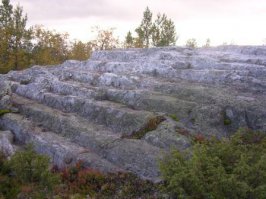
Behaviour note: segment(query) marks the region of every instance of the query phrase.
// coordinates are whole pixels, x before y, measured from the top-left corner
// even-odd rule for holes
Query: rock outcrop
[[[15,152],[17,149],[13,144],[14,138],[14,134],[13,136],[12,132],[8,131],[0,131],[0,150],[6,158],[10,158]]]
[[[37,66],[21,71],[12,71],[5,75],[0,75],[0,108],[10,109],[18,113],[8,113],[0,118],[0,128],[11,131],[14,135],[17,144],[34,143],[37,152],[48,154],[56,165],[62,167],[73,164],[81,159],[89,167],[95,168],[105,172],[130,171],[142,177],[155,181],[159,179],[158,160],[173,147],[182,150],[190,146],[190,142],[186,134],[194,135],[200,133],[207,136],[212,135],[219,137],[227,136],[233,133],[240,127],[246,127],[256,130],[266,131],[266,47],[253,47],[222,46],[222,47],[194,49],[178,47],[143,49],[132,49],[94,52],[89,61],[67,61],[59,66],[45,67]]]

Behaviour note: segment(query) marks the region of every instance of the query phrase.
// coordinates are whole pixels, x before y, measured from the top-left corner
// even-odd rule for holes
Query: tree
[[[143,42],[143,43],[146,48],[150,47],[150,40],[152,35],[153,29],[152,18],[152,14],[149,8],[147,7],[143,14],[143,18],[140,26],[135,30],[138,35],[139,40]]]
[[[197,46],[197,42],[195,38],[190,38],[192,39],[188,39],[186,43],[186,46],[190,48],[196,48]]]
[[[32,45],[31,41],[32,33],[31,29],[27,30],[26,28],[27,16],[23,16],[23,11],[22,7],[17,6],[14,11],[14,16],[13,14],[14,20],[14,25],[13,40],[13,44],[12,48],[13,52],[14,68],[16,70],[24,68],[29,66],[30,64],[30,54],[32,50]]]
[[[176,39],[176,34],[174,22],[170,19],[169,20],[165,14],[162,15],[158,13],[157,18],[153,24],[152,41],[154,46],[158,47],[159,46],[166,46],[175,45]]]
[[[34,62],[34,64],[43,65],[53,65],[61,63],[66,60],[67,60],[69,51],[68,50],[68,42],[67,44],[68,35],[67,33],[61,34],[54,31],[47,30],[45,29],[41,26],[35,26],[33,30],[33,32],[35,43],[32,54]]]
[[[29,55],[32,49],[31,38],[31,31],[26,29],[27,16],[23,14],[23,8],[17,5],[14,9],[9,0],[2,0],[2,3],[0,7],[0,54],[1,54],[0,58],[1,62],[0,67],[1,68],[0,72],[6,72],[9,70],[14,69],[16,70],[24,68],[29,65],[30,59]]]
[[[134,47],[137,48],[144,48],[144,36],[142,35],[144,35],[142,31],[143,30],[137,29],[136,30],[136,31],[138,35],[135,39],[134,37]]]
[[[134,38],[132,36],[131,32],[129,31],[126,36],[125,41],[125,46],[124,44],[125,48],[130,48],[134,47]]]
[[[205,45],[202,47],[208,47],[206,48],[210,47],[210,44],[211,42],[209,38],[207,38]]]
[[[156,19],[153,23],[152,20],[152,14],[148,7],[147,7],[145,11],[144,12],[142,21],[140,26],[135,30],[138,36],[134,40],[134,46],[137,47],[141,47],[139,48],[145,47],[147,48],[151,46],[151,42],[152,42],[152,46],[166,46],[175,45],[176,40],[177,40],[175,27],[174,22],[170,19],[167,18],[166,14],[160,15],[162,14],[158,14]]]
[[[1,70],[0,72],[4,72],[9,70],[13,67],[12,66],[10,62],[12,50],[11,48],[12,34],[13,22],[12,18],[13,12],[13,6],[11,5],[9,0],[2,0],[2,4],[0,6],[0,66]]]
[[[96,39],[95,39],[92,41],[91,42],[93,49],[94,50],[110,50],[117,47],[119,43],[118,39],[114,36],[114,28],[106,29],[100,29],[98,26],[94,27],[94,28],[92,32],[96,32],[97,34]]]
[[[87,42],[89,43],[84,43],[80,41],[74,41],[71,46],[70,52],[69,53],[69,57],[70,59],[79,60],[86,60],[90,57],[92,50],[92,48],[91,43]]]

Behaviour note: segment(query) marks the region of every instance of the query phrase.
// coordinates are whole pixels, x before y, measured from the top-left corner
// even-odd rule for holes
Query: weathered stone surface
[[[240,127],[246,127],[256,130],[266,131],[266,47],[246,46],[220,46],[222,47],[193,49],[178,47],[143,49],[132,49],[94,52],[90,60],[81,62],[71,60],[57,66],[49,67],[36,66],[22,71],[13,71],[5,75],[0,75],[0,108],[19,110],[19,114],[7,114],[0,118],[0,128],[12,131],[16,139],[22,143],[34,142],[37,151],[47,154],[51,157],[54,163],[63,166],[71,165],[80,159],[84,160],[87,165],[106,172],[120,170],[133,172],[142,177],[157,181],[159,176],[158,161],[171,148],[183,150],[191,145],[186,133],[194,135],[199,133],[221,137],[230,135]],[[159,118],[165,118],[159,123],[155,123]]]
[[[13,141],[14,143],[14,137],[12,133],[13,132],[7,131],[0,131],[0,150],[4,155],[4,156],[8,158],[14,154],[16,150],[16,146],[15,148]]]

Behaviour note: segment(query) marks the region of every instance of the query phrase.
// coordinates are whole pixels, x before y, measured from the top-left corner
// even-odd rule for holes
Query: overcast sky
[[[124,39],[126,32],[130,30],[134,31],[136,27],[140,24],[144,10],[148,6],[155,15],[159,12],[164,13],[174,21],[179,38],[177,45],[183,45],[188,38],[196,38],[200,44],[204,43],[208,37],[213,45],[218,45],[225,42],[243,45],[249,44],[256,45],[260,45],[266,42],[266,0],[52,0],[11,0],[13,5],[18,3],[24,8],[24,12],[28,14],[28,25],[42,24],[49,29],[54,29],[60,32],[69,32],[71,39],[79,39],[83,41],[87,41],[93,37],[91,33],[91,27],[97,25],[103,28],[116,27],[115,33],[120,39]]]

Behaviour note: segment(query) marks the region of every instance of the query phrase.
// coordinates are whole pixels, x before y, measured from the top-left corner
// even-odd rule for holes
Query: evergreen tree
[[[152,42],[152,46],[166,46],[175,45],[176,40],[177,40],[175,27],[174,22],[165,15],[158,14],[156,19],[153,23],[152,20],[152,14],[148,7],[147,7],[143,15],[143,18],[140,26],[135,30],[138,36],[135,38],[134,47],[141,47],[139,48],[145,47],[147,48],[151,46],[151,40]]]
[[[164,14],[162,15],[158,14],[157,17],[157,18],[153,24],[152,40],[154,46],[166,46],[175,45],[176,39],[177,39],[176,36],[175,26],[172,20],[167,18],[168,17]]]
[[[143,41],[144,45],[146,48],[150,47],[150,40],[152,35],[153,29],[152,18],[152,14],[148,6],[144,12],[143,17],[141,24],[135,31],[137,32],[139,40],[142,41]]]
[[[27,16],[23,16],[23,10],[21,7],[17,6],[14,11],[13,19],[14,23],[14,27],[13,34],[14,39],[12,48],[13,52],[13,58],[14,64],[14,69],[16,70],[24,68],[29,66],[30,64],[30,54],[32,50],[32,45],[31,40],[32,34],[31,30],[27,30],[26,28]]]
[[[134,47],[139,48],[143,48],[144,46],[144,32],[139,28],[138,28],[134,31],[136,31],[138,35],[134,40]]]
[[[125,46],[126,48],[130,48],[134,47],[134,38],[133,38],[131,33],[130,30],[127,34],[125,41]]]

